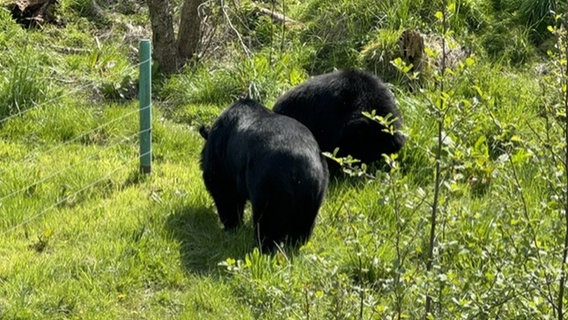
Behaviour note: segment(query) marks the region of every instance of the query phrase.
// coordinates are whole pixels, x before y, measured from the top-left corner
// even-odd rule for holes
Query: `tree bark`
[[[177,71],[179,66],[177,48],[174,34],[173,21],[171,6],[171,2],[168,0],[147,0],[152,28],[153,56],[158,65],[158,69],[165,74],[171,74]]]
[[[206,0],[185,0],[181,10],[181,15],[177,42],[179,59],[184,62],[195,58],[201,35],[201,20],[198,11],[198,7]]]

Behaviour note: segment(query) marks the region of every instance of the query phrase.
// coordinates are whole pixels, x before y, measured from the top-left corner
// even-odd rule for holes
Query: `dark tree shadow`
[[[169,216],[166,222],[167,229],[171,232],[172,236],[180,242],[180,255],[183,265],[187,271],[193,273],[206,274],[217,273],[223,269],[217,264],[224,261],[228,258],[239,259],[243,259],[246,254],[252,251],[254,247],[253,232],[248,221],[234,231],[224,231],[222,226],[214,209],[203,207],[194,208],[188,207],[180,210]]]

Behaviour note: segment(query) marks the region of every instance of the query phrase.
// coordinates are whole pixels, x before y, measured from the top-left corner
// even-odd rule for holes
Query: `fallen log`
[[[270,17],[274,22],[280,23],[284,23],[285,25],[294,26],[302,26],[303,24],[286,16],[283,14],[269,9],[258,5],[255,5],[255,9],[257,9],[258,10],[260,14]]]

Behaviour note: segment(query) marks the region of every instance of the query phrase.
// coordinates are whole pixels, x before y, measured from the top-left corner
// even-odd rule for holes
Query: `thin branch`
[[[566,278],[566,265],[568,258],[568,170],[565,169],[568,164],[568,88],[566,88],[568,81],[568,63],[566,63],[564,78],[562,82],[565,89],[564,104],[564,129],[565,137],[564,146],[565,156],[564,160],[566,185],[565,187],[564,206],[564,211],[565,229],[564,240],[563,255],[561,269],[561,274],[559,282],[559,289],[557,307],[557,315],[559,320],[564,319],[563,303]],[[563,25],[559,41],[564,40],[565,50],[564,60],[568,57],[568,43],[566,25]],[[564,19],[568,18],[568,15],[564,13]],[[562,61],[562,53],[560,53],[560,61]]]
[[[434,197],[432,205],[430,233],[429,240],[429,247],[426,268],[427,273],[430,273],[432,269],[434,257],[434,249],[436,245],[436,228],[439,209],[439,203],[441,184],[441,163],[443,142],[444,138],[443,134],[445,113],[443,113],[444,105],[444,99],[443,95],[444,91],[444,80],[446,68],[446,47],[445,38],[447,29],[446,12],[446,1],[443,1],[442,26],[443,30],[442,43],[442,61],[440,73],[440,105],[438,110],[437,129],[437,144],[435,158],[435,176]],[[425,315],[425,319],[432,313],[432,296],[428,293],[426,296]]]
[[[221,3],[220,8],[229,26],[233,31],[237,37],[245,53],[249,58],[252,57],[252,53],[248,47],[246,45],[241,35],[234,25],[233,25],[231,20],[225,9],[225,5],[223,0],[221,0]]]

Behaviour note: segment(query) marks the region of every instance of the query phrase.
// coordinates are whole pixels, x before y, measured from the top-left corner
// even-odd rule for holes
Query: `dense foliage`
[[[561,319],[566,316],[567,179],[566,160],[567,59],[568,47],[566,1],[539,0],[301,1],[208,1],[200,8],[204,25],[201,58],[169,78],[156,75],[154,82],[154,170],[151,176],[139,176],[137,168],[137,40],[149,36],[148,14],[142,1],[62,1],[56,13],[67,21],[65,27],[49,26],[27,30],[14,23],[8,11],[0,8],[0,319],[74,318],[299,319]],[[402,153],[386,160],[389,171],[353,167],[350,159],[340,159],[353,175],[332,181],[311,241],[299,251],[262,255],[253,246],[250,224],[231,234],[222,232],[212,201],[203,187],[198,159],[203,142],[194,128],[201,123],[211,123],[217,114],[238,96],[249,95],[269,106],[283,92],[312,75],[344,67],[366,68],[389,82],[403,115],[408,142]],[[418,30],[424,39],[425,56],[423,69],[414,69],[400,59],[399,37],[408,29]],[[284,24],[270,17],[266,11],[281,12],[293,20]]]

